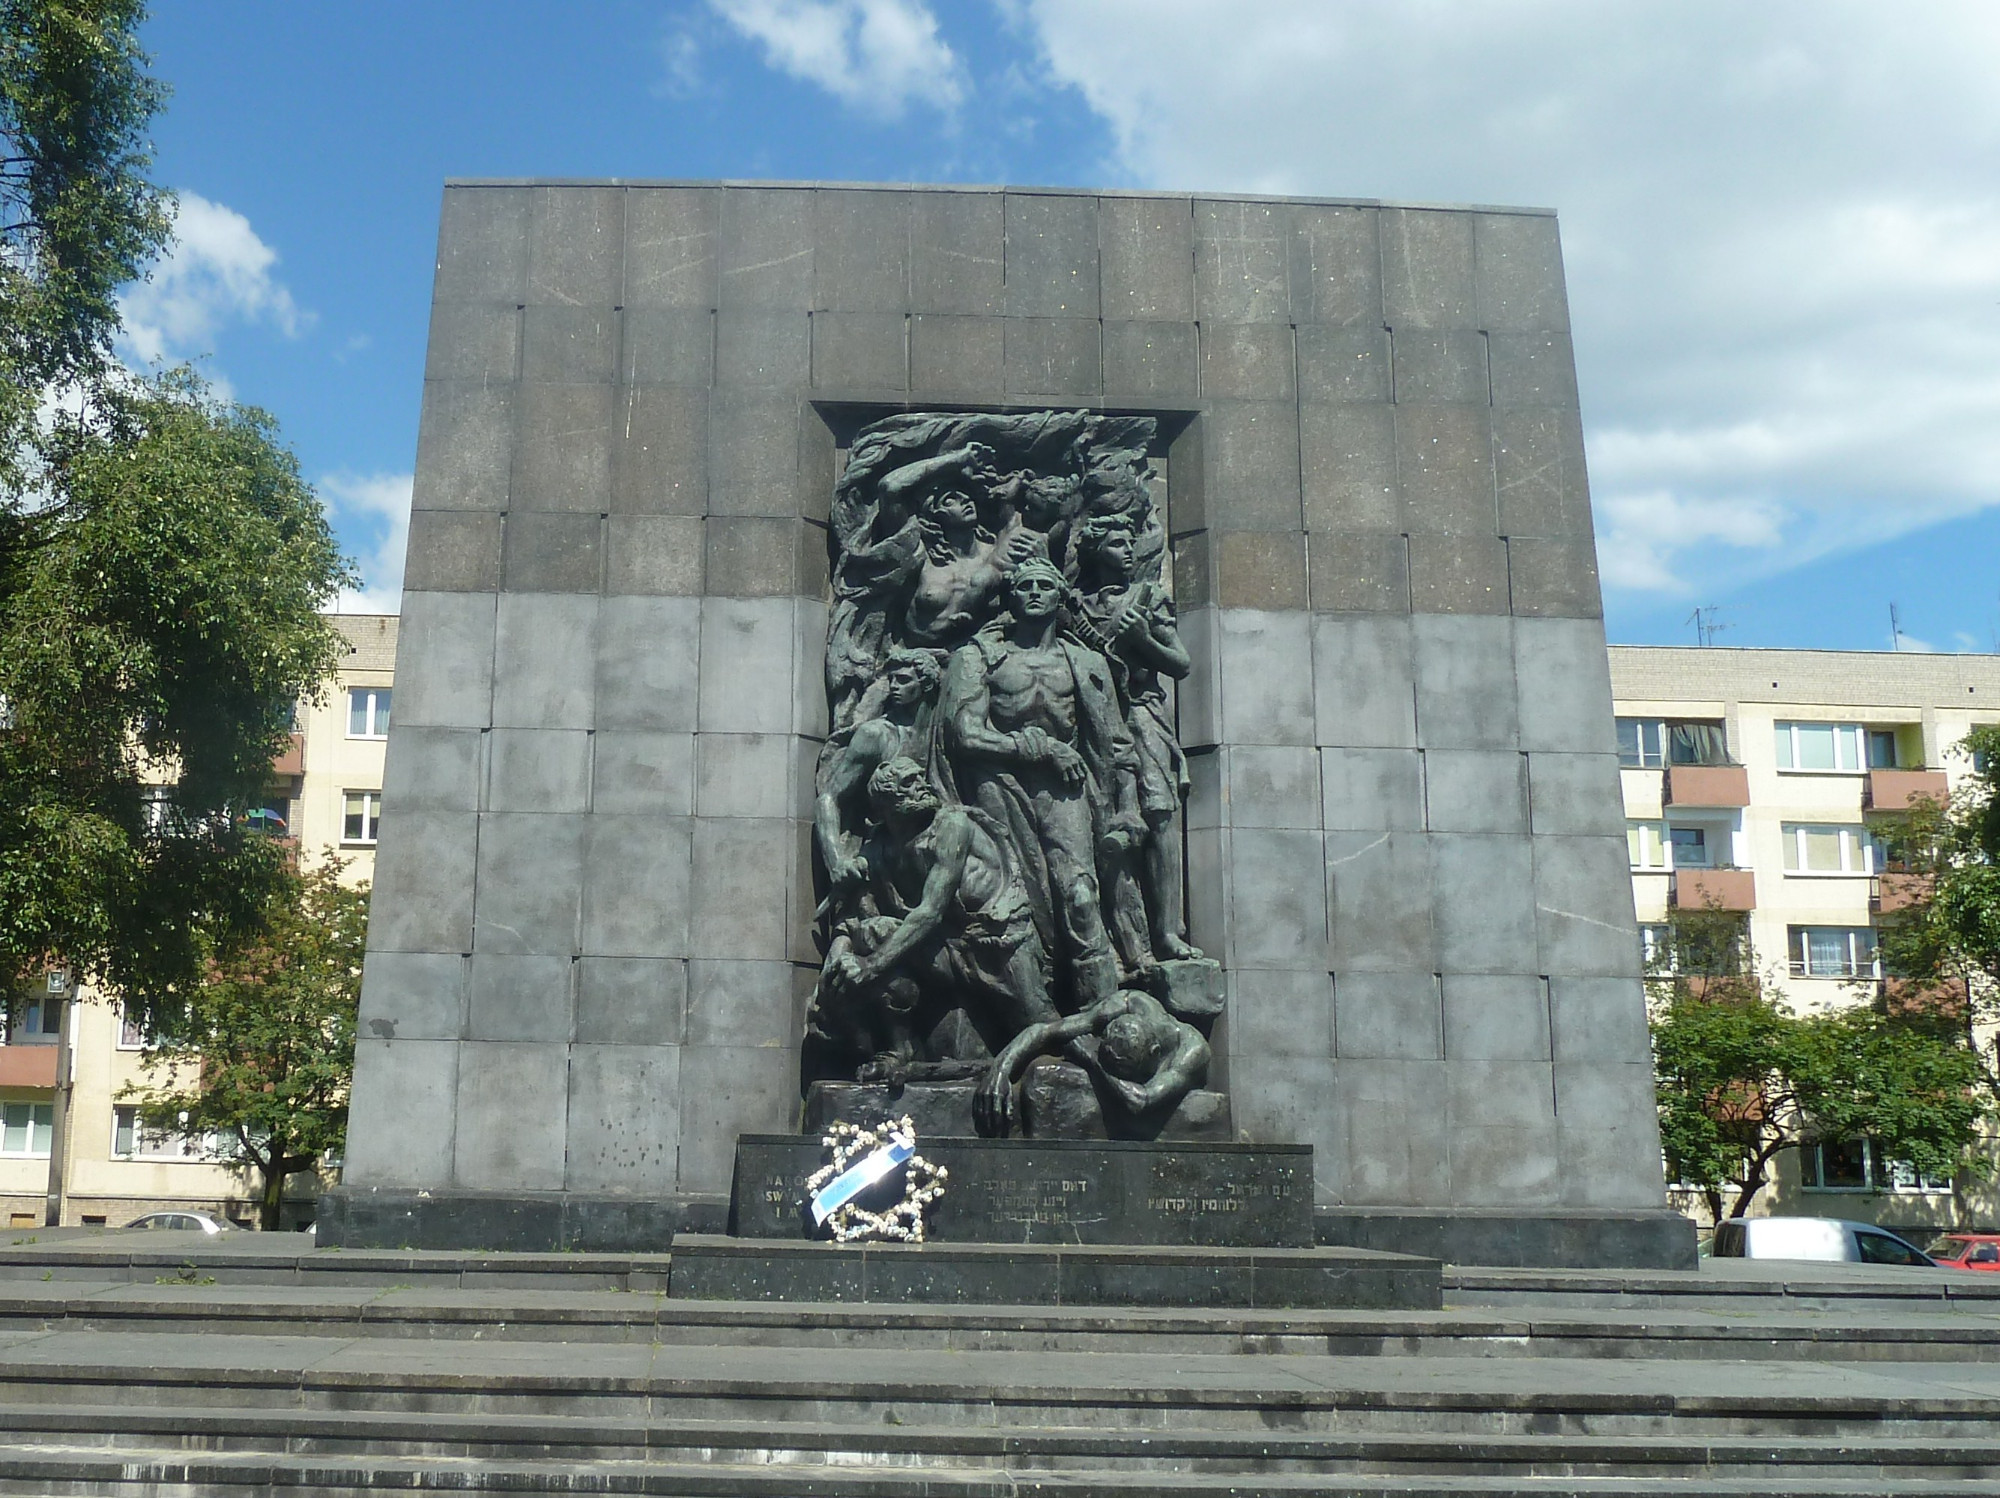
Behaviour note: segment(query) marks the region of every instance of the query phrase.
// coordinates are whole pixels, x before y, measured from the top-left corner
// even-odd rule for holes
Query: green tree
[[[149,1129],[189,1137],[220,1135],[228,1156],[259,1175],[260,1226],[277,1229],[284,1182],[343,1144],[366,932],[368,890],[340,883],[341,862],[330,857],[308,873],[287,867],[261,913],[259,937],[215,964],[192,996],[185,1022],[169,1036],[151,1043],[143,1058],[149,1073],[164,1082],[158,1090],[134,1091]]]

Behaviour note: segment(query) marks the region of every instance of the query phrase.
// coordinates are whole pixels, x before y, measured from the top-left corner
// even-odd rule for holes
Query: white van
[[[1711,1250],[1714,1257],[1827,1261],[1932,1267],[1935,1261],[1897,1235],[1872,1225],[1833,1219],[1793,1217],[1733,1218],[1717,1224]]]

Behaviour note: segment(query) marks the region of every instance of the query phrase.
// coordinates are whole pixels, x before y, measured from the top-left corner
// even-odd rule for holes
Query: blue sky
[[[367,601],[393,603],[415,433],[439,190],[446,176],[590,176],[999,182],[1542,204],[1561,211],[1611,638],[1631,642],[1692,642],[1691,610],[1715,606],[1725,644],[1887,649],[1892,601],[1909,647],[2000,649],[2000,92],[2000,7],[1973,0],[1903,10],[1850,0],[1779,0],[1754,8],[1711,0],[1229,0],[606,0],[592,4],[255,5],[234,0],[158,0],[143,37],[175,95],[157,130],[157,176],[184,195],[179,247],[127,306],[129,357],[195,357],[235,395],[275,413],[364,571]]]

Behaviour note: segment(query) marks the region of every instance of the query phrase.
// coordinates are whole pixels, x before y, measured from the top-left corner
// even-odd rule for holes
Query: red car
[[[1976,1271],[2000,1271],[2000,1234],[1978,1233],[1950,1233],[1939,1236],[1930,1246],[1928,1253],[1941,1267],[1953,1267]]]

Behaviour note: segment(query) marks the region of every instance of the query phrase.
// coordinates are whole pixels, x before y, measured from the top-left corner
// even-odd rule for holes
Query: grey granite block
[[[1229,609],[1219,612],[1219,676],[1222,687],[1222,740],[1231,744],[1313,744],[1314,736],[1312,620],[1306,613]]]
[[[471,955],[466,1039],[566,1043],[570,1037],[572,964],[569,956],[527,956],[481,951]]]
[[[620,357],[620,378],[630,386],[671,385],[705,387],[714,380],[716,364],[716,314],[707,306],[687,307],[629,308],[624,312]]]
[[[419,428],[417,463],[413,488],[413,507],[422,510],[465,510],[498,512],[507,508],[515,417],[515,386],[511,382],[433,381],[425,384]]]
[[[598,593],[602,580],[604,523],[598,515],[522,510],[507,517],[505,548],[505,583],[509,592],[549,594],[562,593]]]
[[[625,192],[617,186],[561,185],[533,189],[527,301],[530,305],[546,303],[612,306],[622,299],[625,228]]]
[[[1011,192],[1005,195],[1005,309],[1010,318],[1096,319],[1100,315],[1097,200],[1081,196],[1046,196]]]
[[[1403,503],[1404,528],[1414,534],[1422,532],[1468,533],[1493,537],[1498,530],[1491,447],[1490,412],[1482,405],[1439,405],[1398,406],[1396,413],[1398,477]]]
[[[1368,207],[1293,205],[1292,209],[1291,264],[1291,303],[1294,320],[1301,324],[1379,327],[1383,320],[1378,212]]]
[[[564,1047],[522,1042],[466,1042],[459,1045],[453,1185],[475,1190],[550,1191],[562,1188],[567,1104],[567,1060]]]
[[[1228,610],[1298,611],[1308,607],[1306,537],[1295,531],[1227,531],[1210,535],[1212,566],[1210,591],[1215,602]]]
[[[691,822],[682,817],[630,815],[591,818],[583,880],[582,950],[592,955],[624,957],[681,957],[690,949]]]
[[[810,382],[811,318],[803,308],[734,308],[718,317],[716,326],[715,375],[718,385],[753,387],[796,388]]]
[[[459,1043],[455,1040],[387,1040],[364,1036],[356,1041],[356,1065],[345,1148],[346,1168],[362,1170],[372,1184],[385,1187],[434,1187],[451,1179],[455,1139]]]
[[[1344,1122],[1336,1106],[1338,1064],[1328,1055],[1245,1054],[1234,1058],[1242,1073],[1231,1102],[1239,1132],[1257,1139],[1279,1139],[1313,1148],[1311,1196],[1331,1199],[1335,1194]]]
[[[1417,614],[1469,614],[1506,615],[1509,611],[1508,544],[1495,536],[1466,533],[1428,533],[1409,536],[1410,604]]]
[[[1187,913],[1191,941],[1206,952],[1221,954],[1227,941],[1227,901],[1225,897],[1226,855],[1230,834],[1224,829],[1189,830],[1186,845]]]
[[[1412,621],[1406,617],[1363,617],[1331,618],[1321,616],[1312,619],[1312,705],[1316,716],[1315,743],[1339,747],[1412,747],[1416,746],[1415,647]]]
[[[1297,531],[1303,529],[1297,408],[1293,402],[1229,402],[1214,402],[1202,416],[1205,499],[1209,528],[1235,530]]]
[[[709,391],[689,387],[631,386],[615,395],[611,511],[614,515],[640,514],[702,515],[708,509],[708,439]]]
[[[828,733],[828,712],[824,688],[828,605],[821,599],[800,598],[795,600],[793,620],[793,706],[791,733],[824,740]]]
[[[705,540],[704,522],[698,517],[672,514],[614,514],[608,520],[608,547],[605,572],[605,593],[615,595],[697,596],[702,592]]]
[[[781,819],[697,818],[694,824],[692,907],[688,955],[700,957],[781,960],[788,954],[787,885],[794,871],[794,837],[791,824]]]
[[[1640,961],[1625,840],[1618,836],[1576,837],[1541,837],[1535,840],[1534,888],[1541,972],[1551,975],[1621,977],[1637,976]]]
[[[1612,834],[1620,830],[1625,819],[1617,758],[1609,754],[1579,754],[1545,751],[1528,754],[1533,831],[1539,834]]]
[[[1431,837],[1432,900],[1440,971],[1468,973],[1515,973],[1545,971],[1537,966],[1535,858],[1529,837],[1434,833]]]
[[[1561,1063],[1609,1062],[1619,1064],[1651,1064],[1645,993],[1640,979],[1633,977],[1584,977],[1552,976],[1548,982],[1555,1059]]]
[[[1569,329],[1568,311],[1556,218],[1551,216],[1526,214],[1479,214],[1474,219],[1477,295],[1480,326],[1496,333]]]
[[[1498,409],[1492,414],[1493,456],[1502,535],[1588,539],[1592,526],[1580,416],[1573,409]]]
[[[1448,403],[1486,405],[1489,401],[1486,337],[1477,331],[1400,329],[1394,335],[1394,373],[1395,399],[1399,405]]]
[[[1659,1208],[1662,1184],[1652,1066],[1647,1061],[1624,1064],[1604,1063],[1557,1064],[1555,1068],[1559,1150],[1565,1203],[1581,1206]]]
[[[1020,317],[1008,317],[1004,327],[1003,385],[1009,396],[1047,398],[1070,402],[1095,400],[1102,388],[1101,328],[1096,319],[1075,317]]]
[[[1416,725],[1419,744],[1427,748],[1474,748],[1507,749],[1544,746],[1523,743],[1513,678],[1514,622],[1507,618],[1468,614],[1453,615],[1419,614],[1412,621],[1416,691]]]
[[[1221,735],[1220,657],[1218,611],[1210,607],[1183,607],[1179,622],[1182,639],[1191,659],[1190,675],[1179,683],[1176,699],[1178,726],[1184,749],[1219,743]]]
[[[691,733],[695,728],[702,601],[693,598],[617,596],[604,599],[600,612],[594,695],[598,703],[595,726],[600,730],[647,730]]]
[[[1195,326],[1191,323],[1108,321],[1103,326],[1103,379],[1105,399],[1113,402],[1126,401],[1143,404],[1192,401],[1198,396],[1197,341]]]
[[[704,732],[784,733],[790,730],[792,717],[794,633],[793,603],[789,599],[735,599],[710,597],[701,601],[699,728]]]
[[[1334,1091],[1335,1105],[1341,1116],[1346,1149],[1340,1167],[1340,1200],[1347,1205],[1382,1204],[1400,1206],[1447,1203],[1451,1196],[1447,1109],[1439,1104],[1447,1097],[1448,1067],[1441,1061],[1356,1060],[1338,1063]]]
[[[1185,825],[1194,830],[1215,828],[1224,824],[1223,787],[1228,751],[1220,749],[1202,749],[1187,756],[1186,771],[1190,782],[1184,809]]]
[[[1229,1050],[1233,1061],[1261,1056],[1303,1056],[1326,1057],[1334,1054],[1334,987],[1331,975],[1323,969],[1239,968],[1228,973]]]
[[[1471,328],[1477,326],[1472,218],[1461,212],[1415,209],[1386,209],[1380,215],[1384,316],[1390,327],[1432,329]]]
[[[911,308],[914,312],[982,316],[1004,311],[1005,228],[1003,200],[999,193],[926,192],[914,195],[911,212]]]
[[[1559,1183],[1557,1135],[1550,1070],[1547,1062],[1454,1060],[1450,1067],[1450,1159],[1453,1199],[1457,1204],[1519,1207],[1556,1202]]]
[[[1507,540],[1512,610],[1516,615],[1596,620],[1603,616],[1595,546],[1587,536],[1573,541],[1520,537]]]
[[[576,1036],[577,1043],[665,1048],[679,1045],[684,1037],[688,966],[684,959],[583,957],[577,963]]]
[[[369,951],[466,952],[473,947],[473,891],[478,843],[478,824],[474,814],[405,810],[384,826],[376,851],[373,886],[384,898],[373,908],[369,937]]]
[[[797,482],[798,461],[799,401],[794,393],[771,390],[718,390],[712,398],[709,457],[709,514],[795,517],[802,513]]]
[[[424,378],[429,381],[507,382],[519,377],[520,312],[512,301],[503,303],[434,303],[431,313]]]
[[[417,509],[411,512],[403,586],[418,591],[493,591],[499,587],[501,575],[502,518],[499,514],[457,510],[434,511]]]
[[[783,961],[694,959],[688,965],[687,1045],[701,1047],[759,1046],[783,1047],[793,1043],[797,1032],[792,965]]]
[[[1516,833],[1528,831],[1528,768],[1525,756],[1515,751],[1430,749],[1424,752],[1427,824],[1431,831],[1451,832]]]
[[[812,317],[812,385],[818,389],[857,389],[899,391],[909,389],[908,318],[902,313],[865,313],[821,312]]]
[[[813,292],[813,192],[806,189],[759,187],[724,188],[717,229],[721,308],[807,309]]]
[[[746,1133],[789,1131],[797,1128],[797,1051],[788,1047],[688,1047],[682,1053],[680,1187],[685,1192],[727,1193],[732,1182],[738,1137]]]
[[[1515,620],[1515,673],[1519,687],[1521,748],[1557,751],[1615,753],[1615,733],[1610,710],[1610,683],[1603,628],[1599,620],[1545,618]]]
[[[539,728],[592,728],[594,687],[590,665],[597,653],[598,598],[579,594],[504,593],[499,599],[497,640],[494,656],[492,723],[496,726]]]
[[[687,732],[599,730],[592,737],[594,760],[592,779],[592,809],[600,813],[681,816],[693,815],[694,735]]]
[[[696,737],[695,814],[705,817],[783,817],[791,814],[790,780],[793,743],[789,734],[702,733]]]
[[[1105,320],[1175,321],[1186,323],[1194,317],[1193,266],[1193,227],[1189,201],[1183,198],[1103,198],[1097,203],[1102,308]]]
[[[522,380],[543,383],[605,383],[615,378],[619,357],[620,317],[608,302],[585,305],[530,305],[522,312]]]
[[[1213,538],[1205,529],[1176,537],[1170,542],[1173,590],[1177,610],[1184,612],[1206,607],[1217,602],[1213,576]]]
[[[489,736],[491,759],[485,810],[509,812],[582,812],[590,809],[591,735],[579,730],[528,729],[494,729]]]
[[[1355,531],[1343,533],[1317,532],[1308,536],[1308,571],[1310,604],[1315,611],[1341,613],[1409,614],[1411,607],[1409,539],[1398,531]]]
[[[704,565],[705,595],[712,597],[759,598],[784,598],[803,590],[802,568],[809,545],[816,543],[823,553],[825,546],[824,533],[800,520],[715,515],[707,521]]]
[[[1462,1059],[1486,1061],[1548,1061],[1551,1057],[1549,1000],[1544,979],[1534,975],[1490,975],[1446,973],[1441,978],[1444,1021],[1444,1055],[1456,1062]]]
[[[910,319],[910,375],[912,388],[955,397],[998,399],[1004,383],[1004,319],[994,316],[919,314]]]
[[[519,396],[520,417],[510,489],[512,510],[570,511],[599,515],[610,510],[613,416],[617,392],[612,385],[536,384],[522,386]]]
[[[1238,324],[1209,322],[1200,325],[1201,371],[1201,393],[1210,400],[1287,401],[1296,395],[1295,366],[1292,328],[1282,323],[1254,323]]]
[[[1490,339],[1492,370],[1492,400],[1495,408],[1553,407],[1571,409],[1579,403],[1573,348],[1568,334],[1559,332],[1528,333],[1494,333]]]
[[[676,1189],[680,1114],[679,1048],[668,1046],[578,1044],[569,1056],[567,1121],[564,1186],[566,1190],[665,1193]]]
[[[1245,745],[1219,750],[1218,756],[1227,762],[1227,782],[1224,805],[1227,824],[1238,827],[1262,827],[1318,830],[1319,826],[1320,781],[1317,751],[1312,748]]]
[[[1292,318],[1289,289],[1290,227],[1284,208],[1277,204],[1198,200],[1193,205],[1197,317],[1203,321],[1288,323]]]
[[[722,190],[718,187],[694,188],[652,187],[627,190],[624,303],[629,308],[714,308],[719,294],[716,241]]]
[[[459,953],[377,951],[366,955],[358,1027],[360,1036],[389,1040],[458,1039],[463,1021],[465,958]]]
[[[1436,943],[1433,929],[1430,839],[1424,835],[1406,832],[1330,831],[1324,835],[1329,904],[1329,965],[1339,974],[1366,972],[1431,972],[1436,970]]]
[[[1343,1059],[1394,1060],[1430,1060],[1444,1056],[1439,980],[1432,972],[1358,972],[1341,969],[1332,979],[1337,1053]]]
[[[899,192],[823,188],[814,194],[814,310],[857,313],[902,313],[908,308],[910,268],[911,194]]]
[[[1319,751],[1321,771],[1321,825],[1329,831],[1420,831],[1424,829],[1423,757],[1411,749],[1352,748],[1323,748]]]
[[[403,663],[396,686],[395,727],[407,726],[484,727],[491,722],[491,696],[496,630],[496,599],[490,595],[471,593],[439,593],[410,590],[403,595],[399,640]]]
[[[592,820],[581,815],[489,813],[479,817],[479,847],[472,950],[510,955],[571,956],[577,949],[580,899],[583,889],[585,834]]]
[[[517,305],[526,300],[531,189],[520,187],[452,187],[443,193],[434,294],[435,302],[487,302]]]
[[[1392,359],[1390,333],[1381,327],[1302,325],[1296,331],[1299,394],[1302,401],[1323,404],[1386,403],[1392,399]]]
[[[478,729],[425,727],[397,722],[392,728],[384,770],[383,793],[386,806],[397,816],[407,811],[442,811],[465,812],[478,810],[482,772],[482,734]]]

